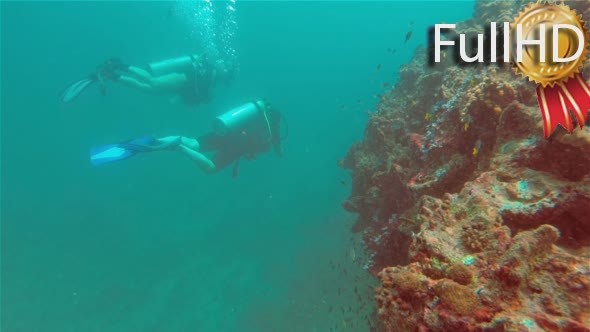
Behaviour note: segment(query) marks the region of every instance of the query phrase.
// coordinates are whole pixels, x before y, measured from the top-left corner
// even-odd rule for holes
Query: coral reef
[[[514,74],[509,65],[458,66],[449,52],[443,54],[443,61],[434,65],[425,64],[427,50],[419,49],[413,61],[401,68],[399,84],[383,94],[375,112],[370,115],[364,139],[353,146],[340,164],[352,172],[352,193],[343,207],[359,215],[352,231],[361,232],[372,259],[366,267],[383,281],[375,296],[383,329],[389,331],[590,331],[590,131],[587,126],[570,135],[560,128],[548,141],[543,138],[542,122],[535,95],[535,85]],[[512,20],[524,2],[477,1],[476,18],[458,25],[460,32],[484,31],[483,22]],[[565,2],[586,18],[590,18],[590,1]],[[590,77],[590,60],[584,68],[585,78]]]

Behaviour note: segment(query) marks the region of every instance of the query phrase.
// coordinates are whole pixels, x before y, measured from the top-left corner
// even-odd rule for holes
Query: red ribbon
[[[590,86],[579,73],[565,82],[557,82],[553,87],[538,85],[537,90],[537,98],[542,114],[544,125],[544,132],[545,138],[548,138],[559,125],[563,126],[571,134],[574,128],[570,111],[573,112],[578,124],[582,129],[586,120],[590,106]]]

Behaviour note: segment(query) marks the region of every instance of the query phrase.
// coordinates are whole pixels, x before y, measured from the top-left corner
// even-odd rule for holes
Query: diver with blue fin
[[[237,176],[240,159],[254,159],[258,154],[266,152],[272,149],[280,156],[282,156],[281,142],[281,124],[282,116],[280,112],[271,108],[269,104],[263,101],[257,101],[244,104],[225,113],[215,118],[213,125],[213,131],[205,135],[195,138],[180,136],[169,136],[160,138],[146,137],[103,146],[92,149],[90,158],[93,165],[98,165],[126,159],[138,153],[157,151],[179,151],[193,160],[200,169],[206,173],[212,173],[222,170],[233,163],[233,177]],[[212,158],[206,157],[206,153],[214,153]]]
[[[67,103],[72,101],[90,86],[97,84],[102,94],[106,94],[106,81],[112,81],[144,92],[158,94],[169,94],[180,98],[185,104],[190,106],[208,102],[210,97],[210,89],[221,81],[228,85],[235,73],[235,66],[221,60],[212,62],[204,55],[195,54],[170,59],[149,64],[146,69],[127,65],[117,58],[109,59],[99,66],[94,73],[69,85],[61,94],[61,101]]]

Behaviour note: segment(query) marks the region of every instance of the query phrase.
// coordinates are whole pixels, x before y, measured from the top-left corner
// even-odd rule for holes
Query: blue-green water
[[[355,218],[340,207],[351,190],[347,174],[337,164],[352,144],[362,136],[366,119],[385,83],[394,84],[400,65],[408,62],[417,46],[425,44],[427,28],[435,23],[461,21],[471,16],[473,3],[335,2],[238,2],[235,6],[236,37],[231,43],[240,64],[240,71],[231,86],[217,88],[211,103],[194,108],[171,102],[165,97],[148,95],[110,83],[106,97],[91,88],[69,105],[59,103],[58,94],[71,81],[89,73],[106,58],[116,56],[136,65],[203,50],[202,21],[170,10],[172,2],[2,2],[2,119],[2,274],[1,331],[291,331],[368,330],[367,317],[372,320],[372,277],[362,268],[366,261],[359,246],[359,238],[349,230]],[[269,154],[241,163],[239,178],[231,178],[231,170],[204,176],[189,160],[175,153],[143,154],[121,163],[92,167],[88,160],[89,147],[147,134],[196,136],[208,130],[213,116],[248,100],[265,97],[286,115],[290,129],[283,159]],[[403,42],[409,28],[414,34],[407,44]],[[198,6],[197,1],[180,4]]]

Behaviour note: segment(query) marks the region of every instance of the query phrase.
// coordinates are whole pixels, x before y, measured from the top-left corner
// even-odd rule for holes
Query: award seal
[[[517,46],[523,49],[512,53],[516,72],[521,74],[537,84],[537,98],[541,111],[544,124],[544,134],[547,139],[559,125],[563,126],[570,134],[574,128],[571,113],[575,116],[578,125],[582,128],[586,120],[590,106],[590,87],[582,76],[580,71],[588,54],[589,35],[585,28],[585,23],[577,13],[565,5],[556,5],[545,3],[533,3],[520,12],[511,25],[511,35],[519,35],[528,42]],[[544,47],[546,44],[553,47]],[[533,43],[528,41],[537,41]]]

